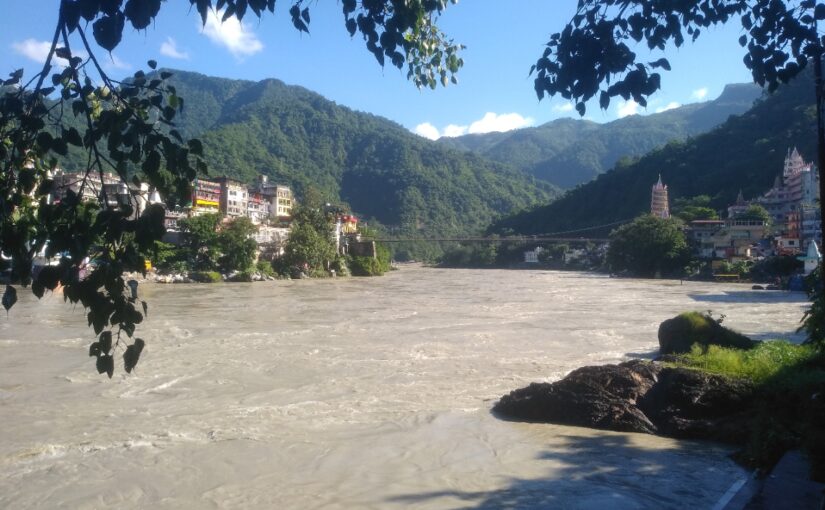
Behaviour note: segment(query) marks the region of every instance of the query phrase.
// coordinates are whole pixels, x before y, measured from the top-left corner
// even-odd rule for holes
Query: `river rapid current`
[[[246,284],[184,285],[143,284],[139,292],[149,303],[149,315],[137,332],[148,343],[135,374],[128,376],[119,365],[112,380],[98,374],[86,354],[93,337],[81,308],[73,309],[57,293],[38,301],[26,290],[0,326],[0,508],[160,508],[164,509],[255,508],[567,508],[604,509],[714,508],[747,473],[729,459],[729,446],[551,425],[506,422],[492,416],[489,409],[500,396],[534,381],[554,381],[581,365],[610,363],[656,354],[658,324],[684,310],[710,310],[727,315],[724,323],[758,339],[793,337],[806,304],[802,293],[754,292],[746,285],[606,278],[588,274],[550,271],[446,270],[409,266],[380,278],[283,281]]]

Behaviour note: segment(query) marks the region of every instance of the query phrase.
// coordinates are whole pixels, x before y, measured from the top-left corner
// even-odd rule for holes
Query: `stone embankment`
[[[128,273],[123,275],[125,280],[135,280],[141,282],[152,282],[168,284],[191,283],[203,283],[223,281],[237,282],[274,281],[276,277],[258,272],[248,273],[235,272],[227,274],[218,274],[214,280],[208,280],[203,278],[203,273],[177,273],[161,274],[150,272],[145,276],[139,273]]]

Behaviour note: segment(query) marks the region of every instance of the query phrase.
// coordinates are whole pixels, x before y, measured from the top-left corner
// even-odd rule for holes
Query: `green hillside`
[[[733,117],[714,130],[682,142],[672,142],[632,163],[620,165],[587,184],[575,188],[553,203],[496,222],[490,227],[491,232],[514,232],[526,234],[552,233],[606,224],[630,218],[649,210],[650,190],[660,174],[669,188],[671,203],[676,198],[705,194],[712,197],[712,206],[720,210],[730,204],[741,188],[746,198],[758,196],[770,188],[777,174],[781,172],[783,161],[789,147],[796,146],[807,160],[815,159],[815,111],[813,79],[807,73],[758,103],[742,116]],[[600,231],[590,231],[583,235],[606,234],[611,229],[605,228]]]
[[[673,140],[679,140],[708,131],[727,120],[729,116],[745,112],[761,94],[761,90],[753,84],[738,84],[727,86],[719,98],[711,101],[683,106],[672,110],[644,116],[634,115],[603,124],[583,120],[559,119],[534,128],[527,128],[504,133],[473,134],[455,138],[441,138],[440,144],[471,151],[493,160],[509,164],[530,174],[564,188],[570,188],[589,181],[612,167],[623,157],[638,157]]]
[[[544,202],[557,195],[556,188],[510,167],[467,152],[448,148],[415,135],[394,122],[340,106],[309,90],[272,79],[256,82],[209,77],[195,73],[174,70],[171,82],[186,102],[177,127],[185,137],[198,136],[203,141],[211,176],[228,175],[250,183],[260,174],[269,176],[271,180],[291,185],[300,195],[309,187],[317,188],[328,201],[349,205],[355,213],[400,233],[419,236],[464,234],[480,231],[495,218]],[[67,161],[67,168],[72,169],[73,162]]]

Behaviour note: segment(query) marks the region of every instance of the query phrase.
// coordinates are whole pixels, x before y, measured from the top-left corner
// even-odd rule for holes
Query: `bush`
[[[259,260],[255,266],[256,271],[268,277],[272,277],[276,276],[276,273],[271,262],[262,260]]]
[[[356,256],[352,256],[349,260],[349,265],[352,276],[379,276],[383,274],[378,260],[372,257]]]
[[[350,271],[353,276],[381,276],[390,269],[390,254],[387,248],[380,244],[376,246],[377,257],[373,258],[371,257],[353,256],[349,257],[349,263]]]
[[[230,282],[241,283],[247,283],[253,281],[252,275],[252,271],[243,271],[236,273],[226,280]]]
[[[805,330],[808,336],[807,341],[825,352],[825,294],[823,294],[821,275],[822,267],[821,264],[805,278],[806,290],[808,297],[811,302],[811,306],[805,313],[802,320],[802,325],[799,330]]]
[[[730,377],[747,378],[754,382],[757,394],[748,422],[746,443],[743,449],[735,455],[736,461],[765,470],[775,464],[787,450],[801,446],[805,448],[811,462],[813,479],[825,482],[825,401],[821,397],[825,392],[825,356],[812,345],[798,345],[783,341],[766,341],[749,350],[728,349],[716,346],[694,346],[688,354],[679,357],[675,365],[716,373]]]
[[[212,283],[221,282],[222,280],[220,273],[213,271],[199,271],[189,273],[189,278],[195,282],[204,283]]]
[[[742,377],[747,378],[758,384],[763,383],[773,378],[773,384],[778,385],[787,385],[791,383],[779,377],[787,369],[798,366],[812,360],[817,356],[817,351],[810,345],[797,345],[782,340],[761,342],[752,349],[746,350],[722,347],[715,345],[703,347],[698,344],[694,344],[689,352],[682,357],[680,363],[688,367],[697,368],[710,372],[733,377]],[[808,384],[799,379],[798,383]]]

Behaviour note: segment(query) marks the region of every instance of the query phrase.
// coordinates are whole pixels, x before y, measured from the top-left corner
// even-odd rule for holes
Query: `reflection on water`
[[[616,362],[629,355],[649,356],[655,351],[658,323],[684,310],[700,309],[727,315],[724,323],[752,336],[792,337],[805,306],[803,295],[752,292],[745,285],[611,279],[583,274],[545,271],[441,270],[410,267],[381,278],[179,286],[145,285],[141,290],[151,313],[138,332],[148,345],[133,377],[118,371],[112,381],[98,376],[85,354],[91,339],[83,312],[64,305],[59,295],[37,302],[26,292],[0,327],[0,403],[4,432],[0,439],[0,507],[7,508],[392,508],[511,508],[535,506],[577,508],[708,508],[744,473],[728,459],[728,448],[647,436],[498,421],[488,411],[500,395],[533,381],[551,381],[584,364]]]

